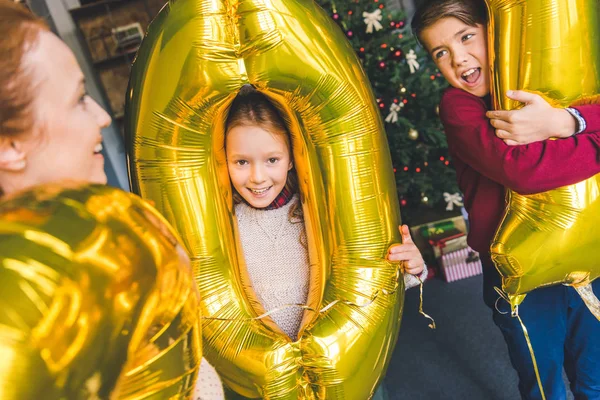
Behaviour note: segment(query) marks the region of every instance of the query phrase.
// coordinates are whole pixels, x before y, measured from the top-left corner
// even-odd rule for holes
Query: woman
[[[19,5],[7,0],[0,0],[0,95],[0,198],[8,195],[41,184],[64,180],[81,181],[105,185],[107,179],[104,169],[101,129],[111,124],[111,117],[86,93],[84,76],[71,50],[55,35],[51,32],[46,24]],[[222,385],[215,371],[203,360],[198,385],[202,399],[223,399]]]

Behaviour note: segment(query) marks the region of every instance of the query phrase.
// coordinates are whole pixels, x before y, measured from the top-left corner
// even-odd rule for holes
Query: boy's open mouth
[[[475,83],[478,79],[480,76],[481,72],[481,68],[472,68],[462,73],[461,77],[464,81],[470,84]]]

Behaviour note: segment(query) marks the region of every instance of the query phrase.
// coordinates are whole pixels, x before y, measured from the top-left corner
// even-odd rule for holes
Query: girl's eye
[[[268,161],[269,163],[273,164],[277,162],[278,160],[278,158],[271,157],[273,158],[269,158]]]
[[[468,40],[474,36],[474,34],[470,33],[471,34],[467,34],[462,37],[462,40],[463,42]]]
[[[248,162],[245,160],[238,160],[234,162],[236,163],[235,164],[242,166],[247,164]]]
[[[434,54],[434,58],[438,59],[442,57],[442,56],[446,54],[446,50],[442,50]]]

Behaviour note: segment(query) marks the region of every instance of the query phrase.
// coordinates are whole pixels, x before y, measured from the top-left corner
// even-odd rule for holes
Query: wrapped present
[[[446,253],[442,255],[440,263],[446,282],[451,282],[462,279],[482,274],[482,266],[479,254],[469,247]]]
[[[419,232],[422,237],[429,240],[434,240],[437,238],[447,237],[460,231],[456,226],[454,219],[447,219],[426,224],[419,226]]]
[[[446,282],[451,282],[469,277],[478,275],[482,273],[482,265],[478,253],[469,247],[466,240],[467,236],[463,233],[458,233],[447,237],[436,240],[432,239],[430,241]]]
[[[448,253],[463,249],[468,247],[467,242],[467,237],[465,233],[459,231],[451,230],[446,236],[440,237],[435,236],[429,239],[429,244],[431,245],[436,259],[439,260],[444,253]]]

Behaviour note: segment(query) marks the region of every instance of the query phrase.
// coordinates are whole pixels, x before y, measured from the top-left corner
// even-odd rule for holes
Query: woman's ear
[[[288,170],[289,171],[294,167],[293,162],[294,161],[290,161],[289,163]]]
[[[25,154],[22,150],[22,145],[17,139],[8,137],[2,137],[0,140],[0,170],[12,172],[19,172],[26,168],[26,159]]]

